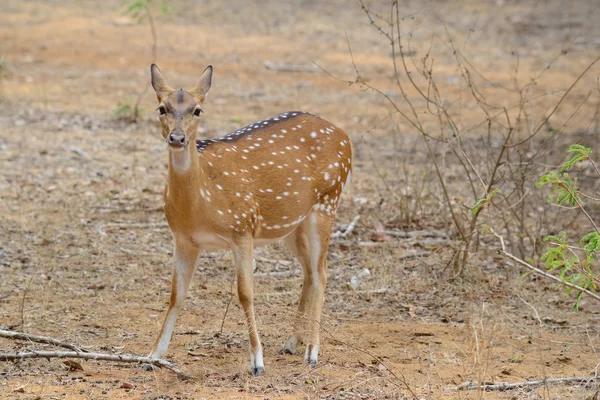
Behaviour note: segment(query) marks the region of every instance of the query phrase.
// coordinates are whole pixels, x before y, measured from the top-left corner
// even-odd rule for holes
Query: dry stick
[[[261,257],[255,257],[255,261],[273,264],[280,264],[286,266],[293,264],[293,262],[288,260],[283,260],[269,259]]]
[[[270,61],[265,61],[263,66],[267,69],[279,72],[315,72],[318,70],[314,64],[304,65],[280,64],[276,64]]]
[[[224,328],[224,324],[231,304],[233,300],[234,295],[233,291],[233,287],[235,280],[236,279],[232,279],[232,281],[230,289],[230,298],[226,306],[226,308],[223,316],[219,334],[222,334]]]
[[[419,251],[412,253],[408,253],[402,256],[397,256],[394,261],[400,261],[415,258],[426,257],[430,255],[432,251]]]
[[[165,360],[149,357],[132,355],[130,354],[121,355],[102,353],[87,353],[76,351],[65,352],[51,351],[31,351],[33,352],[9,353],[0,353],[0,361],[19,360],[27,358],[43,358],[47,359],[54,358],[75,358],[100,361],[110,361],[130,363],[143,363],[166,368],[176,373],[179,378],[184,379],[193,379],[188,375],[173,364]]]
[[[381,289],[359,290],[349,290],[327,291],[327,295],[340,295],[363,294],[384,294],[389,292],[393,292],[394,290],[387,288],[379,288]],[[288,291],[284,292],[276,292],[256,293],[255,297],[263,296],[267,297],[282,296],[292,296],[297,295],[297,291]]]
[[[23,293],[22,297],[19,312],[20,310],[20,323],[19,325],[22,330],[26,329],[25,328],[24,318],[25,301],[31,284],[34,278],[37,274],[37,270],[39,266],[39,263],[36,263],[34,272],[28,280],[24,290]]]
[[[360,214],[354,217],[354,218],[343,232],[341,231],[337,231],[332,233],[331,238],[346,238],[354,229],[356,224],[360,218]]]
[[[600,301],[600,296],[584,288],[572,283],[564,281],[557,277],[530,264],[525,261],[520,259],[512,254],[507,252],[505,247],[504,238],[496,233],[493,229],[489,228],[491,233],[499,239],[501,246],[501,250],[497,251],[504,256],[533,271],[538,274],[555,281],[563,285],[584,293],[595,299]]]
[[[167,222],[160,222],[138,223],[116,222],[114,223],[108,223],[103,225],[102,228],[145,228],[158,227],[163,228],[161,227],[167,228],[168,226]]]
[[[425,231],[427,230],[419,231],[400,231],[384,230],[383,233],[389,236],[403,238],[427,237],[438,238],[443,238],[448,239],[448,236],[444,233],[439,232],[435,231]]]
[[[41,336],[34,335],[21,332],[10,331],[4,330],[0,330],[0,337],[11,339],[22,340],[45,344],[48,344],[69,349],[78,352],[87,352],[74,345],[57,340],[49,337]]]
[[[534,381],[528,381],[513,383],[481,384],[468,382],[459,386],[448,388],[452,390],[479,390],[489,391],[496,390],[501,391],[522,388],[529,386],[536,386],[557,383],[590,383],[599,380],[600,377],[572,377],[570,378],[551,378]]]

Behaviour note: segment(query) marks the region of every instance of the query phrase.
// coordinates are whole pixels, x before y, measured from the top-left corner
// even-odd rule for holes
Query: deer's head
[[[179,151],[184,149],[191,142],[195,147],[195,139],[199,118],[202,112],[201,106],[211,85],[212,74],[213,70],[212,66],[208,66],[202,74],[198,83],[195,88],[187,91],[181,89],[176,91],[170,87],[157,65],[152,64],[151,69],[151,82],[159,101],[159,105],[157,109],[162,128],[162,136],[167,142],[171,151]]]

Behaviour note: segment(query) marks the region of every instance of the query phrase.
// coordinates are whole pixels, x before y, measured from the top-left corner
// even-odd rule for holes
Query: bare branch
[[[129,363],[140,363],[149,364],[154,366],[168,369],[177,374],[180,379],[194,379],[178,368],[170,362],[162,359],[126,354],[119,355],[115,354],[99,353],[87,353],[76,351],[63,352],[51,351],[30,351],[32,352],[8,353],[0,353],[0,361],[22,360],[28,358],[43,358],[47,359],[54,358],[75,358],[100,361],[109,361]]]
[[[331,238],[344,238],[348,236],[354,229],[356,224],[360,218],[360,214],[354,217],[354,218],[343,232],[341,231],[337,231],[332,233]]]
[[[21,332],[2,330],[0,330],[0,337],[8,338],[9,339],[22,340],[39,343],[52,345],[69,349],[78,352],[84,352],[86,351],[74,345],[57,340],[49,337],[41,336],[34,335]]]
[[[264,66],[267,70],[271,70],[279,72],[316,72],[318,69],[315,64],[304,65],[282,64],[276,64],[270,61],[265,61]]]
[[[600,56],[593,61],[588,66],[577,78],[573,83],[566,91],[552,110],[548,115],[538,126],[533,132],[533,133],[524,139],[514,144],[512,144],[508,147],[516,147],[528,141],[539,133],[542,127],[544,127],[549,120],[552,116],[557,110],[560,106],[564,100],[571,91],[586,73],[600,60]]]
[[[589,384],[600,379],[600,377],[572,377],[568,378],[551,378],[534,381],[528,381],[512,383],[502,382],[504,383],[490,384],[480,384],[476,382],[467,382],[459,386],[448,388],[455,390],[465,390],[502,391],[522,388],[530,386],[537,386],[556,383],[580,383]]]

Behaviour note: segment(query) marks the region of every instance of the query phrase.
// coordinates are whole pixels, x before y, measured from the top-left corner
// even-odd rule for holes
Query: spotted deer
[[[158,111],[163,135],[169,148],[168,178],[164,194],[164,212],[174,239],[174,260],[169,307],[150,356],[159,358],[167,351],[177,315],[185,298],[201,249],[232,249],[237,277],[238,296],[246,316],[250,342],[250,363],[252,376],[264,373],[263,351],[256,324],[253,297],[253,248],[281,240],[302,265],[304,276],[302,290],[290,337],[280,352],[293,354],[302,341],[305,345],[305,361],[314,366],[318,359],[320,323],[327,277],[326,272],[327,252],[338,202],[343,188],[350,180],[352,168],[352,147],[347,134],[327,121],[306,112],[287,112],[266,120],[260,121],[218,138],[197,141],[196,133],[206,96],[211,86],[213,67],[208,65],[193,90],[175,90],[170,87],[157,66],[153,64],[151,68],[151,82],[159,102]]]

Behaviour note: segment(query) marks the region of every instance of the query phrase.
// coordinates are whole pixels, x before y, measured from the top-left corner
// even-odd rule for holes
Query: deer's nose
[[[171,132],[168,137],[168,142],[170,146],[178,148],[183,147],[185,143],[185,134],[181,131],[176,130],[176,131]]]

